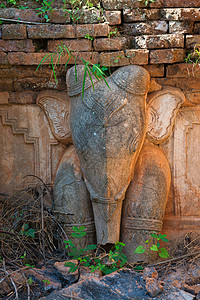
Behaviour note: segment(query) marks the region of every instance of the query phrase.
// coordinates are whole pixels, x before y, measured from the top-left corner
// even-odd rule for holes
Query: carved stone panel
[[[200,216],[200,107],[185,107],[180,110],[175,124],[174,139],[174,173],[173,175],[175,199],[175,214],[182,216]]]
[[[28,175],[34,175],[39,177],[46,183],[53,183],[53,179],[55,175],[56,167],[63,152],[63,147],[57,141],[52,134],[47,120],[42,110],[37,106],[14,105],[10,106],[6,105],[1,105],[0,110],[0,179],[0,192],[11,193],[16,189],[18,189],[35,184],[38,180],[33,177],[24,177]]]

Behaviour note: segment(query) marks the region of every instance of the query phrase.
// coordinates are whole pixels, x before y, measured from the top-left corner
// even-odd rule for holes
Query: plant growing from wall
[[[150,4],[155,2],[155,0],[138,0],[138,2],[142,2],[146,5],[144,6],[148,6]]]
[[[200,63],[200,44],[196,44],[193,51],[189,53],[185,59],[186,63],[188,63],[196,65]]]

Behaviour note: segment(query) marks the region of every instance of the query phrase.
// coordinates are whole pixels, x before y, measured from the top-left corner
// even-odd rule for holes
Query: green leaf
[[[169,255],[167,250],[165,248],[161,248],[159,254],[160,257],[163,258],[167,258],[171,256]]]
[[[35,281],[31,278],[33,277],[29,277],[27,281],[29,285],[33,285],[31,284]]]
[[[155,251],[159,251],[157,246],[156,245],[152,245],[152,247],[150,247],[150,250]]]
[[[76,263],[71,262],[67,262],[66,261],[65,266],[70,268],[69,271],[71,273],[75,272],[78,268],[78,265],[74,264]]]
[[[144,253],[145,251],[144,247],[141,245],[139,246],[138,246],[134,252],[135,253]]]
[[[153,233],[152,232],[151,237],[156,238],[158,238],[158,235]]]
[[[140,271],[144,269],[142,266],[138,265],[139,266],[134,267],[135,272],[136,271]]]
[[[161,238],[161,241],[165,242],[169,242],[170,241],[166,238]]]
[[[157,245],[158,249],[160,247],[160,243],[158,241]]]

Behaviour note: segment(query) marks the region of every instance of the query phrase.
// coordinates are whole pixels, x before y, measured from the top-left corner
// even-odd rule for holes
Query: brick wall
[[[102,0],[103,13],[101,10],[85,11],[81,14],[77,25],[70,24],[70,17],[60,9],[62,1],[56,1],[57,8],[48,14],[50,20],[48,23],[32,9],[0,8],[0,18],[12,20],[10,22],[4,21],[0,28],[0,104],[13,103],[26,104],[33,104],[39,91],[49,88],[60,90],[66,90],[64,67],[59,69],[57,84],[50,79],[52,70],[48,67],[50,60],[45,60],[43,68],[35,72],[36,67],[45,55],[55,51],[61,42],[76,53],[76,55],[96,63],[114,68],[121,66],[132,64],[142,65],[150,72],[151,78],[150,92],[160,89],[162,84],[178,87],[185,91],[189,105],[191,99],[195,99],[200,94],[200,69],[184,63],[185,56],[196,44],[200,43],[200,0],[158,0],[146,7],[143,3],[136,0]],[[19,1],[24,5],[30,7],[37,5],[34,1]],[[66,63],[67,55],[61,60],[61,64]],[[93,40],[84,38],[88,34]],[[69,62],[73,64],[73,59]]]

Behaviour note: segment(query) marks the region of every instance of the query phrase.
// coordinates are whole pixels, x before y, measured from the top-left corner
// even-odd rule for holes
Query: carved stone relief
[[[39,177],[46,183],[53,183],[53,179],[55,175],[57,164],[63,152],[63,146],[60,146],[58,142],[52,134],[47,120],[43,112],[36,106],[14,105],[10,106],[6,105],[0,105],[0,129],[1,133],[0,138],[0,191],[6,193],[11,193],[16,189],[20,189],[28,185],[29,186],[34,185],[37,180],[32,177],[23,178],[27,175],[35,175]]]

